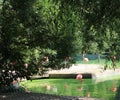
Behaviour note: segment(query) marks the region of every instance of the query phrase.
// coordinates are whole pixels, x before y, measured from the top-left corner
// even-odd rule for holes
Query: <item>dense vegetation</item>
[[[0,0],[0,58],[0,68],[1,72],[0,73],[1,79],[0,84],[5,85],[9,85],[12,81],[17,79],[18,77],[22,77],[26,76],[29,80],[29,76],[39,71],[40,74],[42,74],[42,71],[49,67],[54,68],[63,67],[65,63],[61,63],[64,59],[69,62],[71,60],[70,56],[80,52],[85,51],[88,53],[95,53],[99,54],[100,53],[107,52],[110,54],[110,58],[116,55],[118,60],[120,53],[120,45],[119,47],[120,42],[119,37],[120,39],[120,28],[119,30],[120,22],[120,17],[119,19],[120,11],[120,0],[115,0],[117,1],[111,0],[95,0],[97,1],[91,0]]]

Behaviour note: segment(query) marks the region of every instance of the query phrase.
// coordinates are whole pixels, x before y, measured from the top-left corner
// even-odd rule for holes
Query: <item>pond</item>
[[[32,92],[43,93],[52,94],[68,96],[72,96],[89,97],[102,98],[106,100],[117,100],[119,99],[115,99],[116,94],[118,94],[118,89],[120,81],[119,79],[112,80],[101,82],[97,82],[97,84],[94,80],[90,79],[85,79],[82,81],[74,79],[41,79],[39,80],[34,80],[31,82],[32,81],[21,82],[21,85],[25,87],[26,91]]]

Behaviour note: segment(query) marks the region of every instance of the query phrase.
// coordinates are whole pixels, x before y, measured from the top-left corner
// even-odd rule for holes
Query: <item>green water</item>
[[[106,100],[118,100],[120,99],[115,99],[115,97],[120,91],[117,91],[120,89],[118,89],[120,82],[120,80],[111,80],[97,83],[90,79],[85,79],[82,83],[80,80],[72,79],[42,79],[40,80],[34,80],[31,82],[29,81],[21,83],[21,85],[22,85],[26,88],[27,92],[28,90],[32,92],[54,94],[58,95],[73,96],[83,96],[81,97],[88,96],[98,98],[102,98]],[[118,88],[117,89],[118,90],[113,91],[114,87]],[[50,85],[49,89],[46,89],[46,86]]]

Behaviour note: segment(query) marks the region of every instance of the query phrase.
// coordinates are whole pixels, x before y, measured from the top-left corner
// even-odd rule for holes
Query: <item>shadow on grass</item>
[[[120,100],[120,84],[119,87],[117,88],[116,97],[115,95],[115,100]]]
[[[25,93],[25,88],[19,86],[19,88],[16,88],[12,86],[1,86],[0,89],[0,94],[7,93]]]

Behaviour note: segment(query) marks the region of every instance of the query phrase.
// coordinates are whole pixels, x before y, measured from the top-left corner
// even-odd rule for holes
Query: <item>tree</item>
[[[62,59],[68,56],[70,56],[80,49],[82,48],[81,41],[82,40],[81,37],[80,30],[82,27],[82,20],[81,23],[77,23],[81,20],[80,19],[77,12],[72,9],[72,6],[68,5],[62,5],[62,2],[60,0],[56,2],[53,1],[55,0],[47,0],[40,2],[40,1],[36,4],[37,6],[36,5],[37,12],[41,15],[42,15],[43,20],[46,22],[46,27],[49,31],[50,29],[50,33],[48,34],[50,43],[52,43],[48,45],[53,49],[57,50],[57,57]],[[42,4],[42,8],[41,6]]]
[[[104,52],[104,47],[103,43],[107,44],[107,42],[104,38],[108,37],[104,34],[106,34],[106,32],[105,30],[109,29],[111,30],[111,29],[115,31],[117,31],[112,28],[117,26],[115,25],[116,21],[116,20],[120,20],[119,17],[120,12],[119,9],[120,9],[119,5],[120,1],[119,0],[114,2],[114,0],[108,1],[110,0],[105,1],[101,0],[95,0],[97,1],[91,0],[84,0],[86,1],[80,0],[65,0],[67,1],[61,0],[62,9],[64,9],[64,6],[68,5],[73,7],[72,8],[76,11],[79,12],[79,17],[84,19],[84,27],[82,33],[83,31],[83,45],[84,47],[82,48],[88,50],[89,53],[89,46],[90,48],[92,41],[94,45],[95,44],[97,43],[98,51],[101,49],[103,49]],[[103,44],[103,48],[102,46]]]
[[[92,0],[46,0],[42,1],[38,0],[21,0],[7,0],[3,0],[0,6],[0,45],[0,64],[1,68],[2,78],[1,84],[6,84],[8,85],[14,80],[18,77],[30,76],[39,71],[39,66],[44,66],[44,68],[53,67],[51,68],[56,68],[60,66],[59,68],[63,67],[65,58],[68,58],[76,53],[84,51],[88,53],[99,53],[106,52],[107,50],[111,51],[111,55],[119,55],[120,48],[118,44],[120,43],[119,38],[120,38],[119,31],[120,33],[119,25],[120,21],[119,17],[120,13],[119,0],[115,1],[113,0],[109,1],[97,0],[96,1]],[[49,57],[50,61],[42,65],[41,62],[46,59],[43,57]],[[16,72],[15,76],[12,75],[12,71]],[[26,62],[30,66],[28,67],[25,66]],[[10,75],[9,78],[5,76]]]
[[[36,54],[36,52],[34,52],[38,46],[45,47],[43,46],[47,44],[46,43],[42,44],[44,41],[44,39],[42,37],[40,41],[39,39],[40,35],[41,37],[43,36],[42,34],[47,30],[45,30],[41,20],[40,21],[40,17],[34,12],[32,8],[34,3],[34,0],[31,0],[27,1],[23,0],[22,2],[19,0],[3,0],[1,12],[1,16],[0,27],[1,28],[0,35],[0,46],[1,44],[0,51],[1,56],[0,60],[1,72],[1,77],[0,86],[5,85],[9,86],[15,79],[16,81],[18,77],[20,78],[24,78],[25,76],[28,80],[29,78],[29,76],[37,72],[38,70]],[[24,65],[26,64],[24,63],[28,63],[29,67]],[[33,51],[33,54],[29,53],[29,51]],[[34,56],[30,58],[31,55],[36,55]]]
[[[30,79],[29,75],[30,76],[38,72],[38,71],[41,73],[45,67],[46,68],[51,67],[55,69],[58,61],[56,59],[55,61],[57,50],[55,50],[55,46],[54,45],[50,45],[53,43],[52,40],[54,37],[53,33],[52,35],[49,33],[52,33],[52,29],[51,31],[49,30],[53,28],[47,28],[48,23],[47,25],[44,21],[41,20],[41,16],[36,11],[35,5],[35,0],[27,0],[29,1],[23,0],[22,2],[19,0],[4,0],[2,4],[1,15],[1,19],[0,24],[1,28],[0,35],[0,43],[1,47],[0,52],[1,56],[0,60],[1,72],[1,81],[0,86],[5,85],[10,86],[10,85],[12,82],[17,80],[17,78],[25,78]],[[46,63],[44,56],[45,57],[49,57],[50,61]],[[49,38],[51,40],[48,42]],[[59,67],[64,67],[63,65]],[[41,68],[42,70],[38,70]]]

